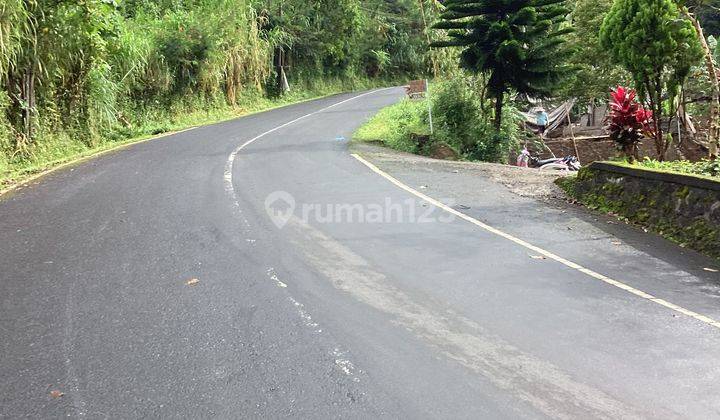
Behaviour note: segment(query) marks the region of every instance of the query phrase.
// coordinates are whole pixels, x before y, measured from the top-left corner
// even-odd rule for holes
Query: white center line
[[[239,152],[251,144],[265,136],[295,123],[333,108],[346,103],[371,94],[392,89],[392,88],[387,88],[379,89],[364,93],[339,102],[338,102],[314,112],[307,114],[288,122],[267,131],[247,141],[239,146],[229,155],[225,165],[224,176],[225,190],[231,197],[236,208],[240,207],[234,187],[233,182],[233,169],[234,161]]]

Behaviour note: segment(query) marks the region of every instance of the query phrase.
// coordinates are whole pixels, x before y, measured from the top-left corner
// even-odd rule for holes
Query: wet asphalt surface
[[[401,88],[375,92],[323,111],[327,107],[355,96],[347,94],[283,108],[139,144],[54,173],[0,199],[0,350],[0,417],[175,418],[299,417],[404,418],[616,418],[621,417],[720,418],[720,330],[549,260],[536,259],[527,249],[462,220],[454,220],[379,176],[351,156],[347,139],[365,119],[402,96]],[[600,273],[703,315],[720,320],[718,274],[703,270],[717,263],[635,229],[574,207],[520,196],[469,167],[368,150],[363,156],[408,185],[454,205],[468,215]],[[238,152],[227,176],[228,156],[245,141],[310,113],[316,113],[272,132]]]

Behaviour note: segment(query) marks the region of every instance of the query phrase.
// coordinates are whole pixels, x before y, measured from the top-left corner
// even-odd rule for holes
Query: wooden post
[[[277,70],[277,85],[279,90],[281,94],[287,93],[290,89],[285,72],[285,51],[282,46],[278,46],[276,50],[276,54],[277,58],[276,60]],[[283,0],[280,0],[278,4],[278,16],[279,20],[282,20],[283,14]]]
[[[429,82],[426,78],[425,83],[426,97],[426,101],[428,105],[429,118],[430,134],[434,134],[434,131],[432,115],[432,105],[430,95]]]
[[[567,119],[570,130],[572,140],[575,154],[575,156],[580,162],[580,158],[576,140],[574,133],[574,130],[572,126],[572,123],[569,110],[568,111],[567,115]]]
[[[23,73],[21,85],[21,98],[22,102],[23,133],[25,138],[25,142],[29,143],[33,136],[33,118],[35,110],[35,96],[34,73],[32,68],[27,68]]]

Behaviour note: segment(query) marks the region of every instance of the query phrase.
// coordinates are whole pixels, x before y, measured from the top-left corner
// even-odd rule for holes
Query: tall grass
[[[0,0],[0,180],[118,142],[236,115],[308,97],[369,85],[370,79],[387,80],[402,75],[413,76],[427,65],[427,46],[412,18],[417,15],[417,3],[408,1],[390,7],[386,1],[330,0],[315,1],[287,0],[282,16],[270,3],[257,0],[137,0],[121,2],[102,0],[67,1],[47,0]],[[272,100],[269,93],[275,79],[274,55],[282,48],[293,91],[284,97]],[[365,58],[374,57],[370,65]]]

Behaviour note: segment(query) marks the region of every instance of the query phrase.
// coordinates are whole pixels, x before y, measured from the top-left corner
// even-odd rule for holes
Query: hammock
[[[564,102],[554,109],[548,112],[548,121],[545,132],[549,132],[556,129],[566,122],[571,111],[576,101],[574,98]],[[526,127],[536,131],[539,127],[537,124],[537,114],[531,110],[530,112],[521,112],[520,114],[523,116]]]

